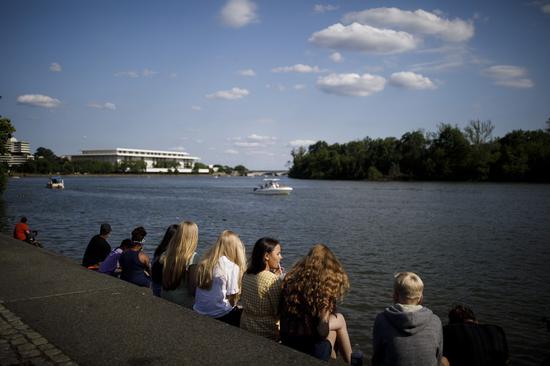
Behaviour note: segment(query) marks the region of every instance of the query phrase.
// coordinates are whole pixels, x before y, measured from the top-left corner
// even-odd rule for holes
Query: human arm
[[[144,267],[146,272],[149,273],[151,273],[150,260],[147,254],[146,254],[142,251],[140,251],[138,255],[138,258]]]
[[[187,274],[187,285],[188,293],[192,296],[194,297],[196,292],[197,284],[198,265],[194,264],[193,264],[189,266]]]
[[[241,290],[240,287],[241,277],[240,268],[235,264],[231,262],[226,268],[226,284],[225,282],[226,290],[226,297],[229,302],[232,306],[236,306]]]

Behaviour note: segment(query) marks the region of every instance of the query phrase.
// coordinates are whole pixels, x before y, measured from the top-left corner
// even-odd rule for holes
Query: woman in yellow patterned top
[[[278,340],[279,330],[279,319],[278,310],[281,292],[281,279],[283,274],[283,270],[280,264],[282,257],[280,243],[274,239],[265,237],[260,239],[255,243],[249,265],[242,281],[242,292],[240,301],[243,308],[240,327],[251,332],[274,340]]]

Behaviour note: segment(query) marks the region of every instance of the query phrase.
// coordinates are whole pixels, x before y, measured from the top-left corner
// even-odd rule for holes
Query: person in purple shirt
[[[119,247],[111,251],[107,257],[100,265],[98,272],[108,274],[112,276],[118,276],[120,273],[119,257],[130,247],[132,243],[131,239],[126,239],[121,242]]]

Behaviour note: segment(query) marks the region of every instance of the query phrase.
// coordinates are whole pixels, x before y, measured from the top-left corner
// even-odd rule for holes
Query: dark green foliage
[[[0,155],[6,154],[6,144],[9,138],[11,138],[13,133],[16,131],[11,122],[10,118],[0,117]],[[7,186],[8,167],[6,163],[0,163],[0,196],[4,192]]]
[[[236,165],[233,170],[239,173],[239,175],[244,176],[247,174],[248,170],[245,166],[241,165]]]
[[[405,133],[399,140],[392,137],[381,139],[372,139],[368,137],[362,140],[330,145],[324,141],[320,141],[306,148],[302,147],[292,150],[293,163],[289,171],[289,176],[296,178],[315,179],[427,180],[472,181],[521,181],[550,182],[550,130],[524,131],[514,131],[497,140],[492,137],[493,125],[490,121],[479,121],[473,121],[462,131],[456,126],[449,124],[441,124],[436,133],[425,133],[419,130]]]

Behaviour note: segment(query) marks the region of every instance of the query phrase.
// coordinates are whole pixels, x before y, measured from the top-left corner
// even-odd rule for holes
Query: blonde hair
[[[401,272],[394,275],[394,293],[398,298],[399,301],[405,302],[418,302],[421,298],[423,294],[424,285],[422,281],[418,275],[412,272]]]
[[[341,301],[350,287],[348,276],[341,263],[329,248],[323,244],[317,244],[311,249],[307,255],[303,258],[288,272],[283,282],[283,297],[282,301],[288,312],[293,315],[302,316],[305,311],[314,316],[321,316],[325,310],[333,314],[337,302]]]
[[[166,252],[163,256],[164,262],[162,282],[163,288],[167,290],[174,290],[179,286],[186,273],[192,257],[196,250],[198,239],[198,228],[195,223],[188,221],[184,221],[179,224],[177,229],[170,241]]]
[[[225,256],[239,267],[240,273],[239,287],[240,289],[242,277],[246,270],[246,266],[245,249],[238,235],[230,230],[224,230],[220,235],[216,242],[204,255],[198,265],[197,276],[197,286],[202,289],[210,289],[212,285],[214,267],[218,264],[220,257]]]

